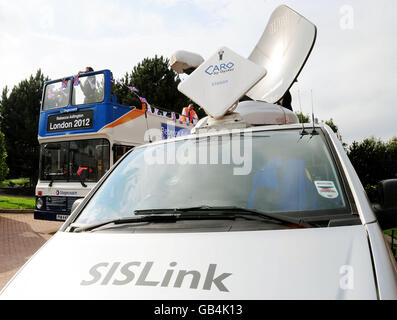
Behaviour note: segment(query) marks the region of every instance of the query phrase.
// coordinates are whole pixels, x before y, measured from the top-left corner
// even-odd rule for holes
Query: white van
[[[126,154],[98,183],[73,212],[63,226],[25,265],[1,292],[0,299],[192,299],[196,300],[297,299],[397,299],[397,272],[395,261],[384,239],[380,225],[385,228],[397,227],[396,180],[380,182],[382,200],[375,215],[362,186],[339,140],[327,125],[301,125],[294,113],[274,103],[280,99],[290,87],[301,70],[314,43],[316,31],[311,23],[287,7],[281,6],[275,11],[263,36],[250,58],[245,59],[224,46],[197,67],[180,86],[180,90],[205,109],[209,116],[199,121],[191,135],[141,146]],[[279,69],[272,65],[277,59],[266,60],[267,53],[281,51],[285,60],[277,61]],[[190,66],[188,53],[172,60],[173,64]],[[237,103],[245,94],[252,100]],[[284,47],[280,48],[273,44],[281,39]]]

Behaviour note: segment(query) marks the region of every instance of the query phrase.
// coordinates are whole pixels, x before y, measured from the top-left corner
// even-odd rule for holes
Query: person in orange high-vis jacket
[[[182,121],[188,122],[191,123],[195,123],[198,121],[198,117],[196,113],[193,108],[193,104],[189,104],[189,106],[182,109]]]

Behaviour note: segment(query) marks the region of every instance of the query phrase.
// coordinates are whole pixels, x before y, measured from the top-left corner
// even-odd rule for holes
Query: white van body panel
[[[378,299],[365,227],[360,225],[345,227],[264,231],[235,232],[123,234],[119,233],[76,233],[58,232],[22,269],[0,296],[4,299],[198,299]]]
[[[379,298],[386,300],[397,300],[397,263],[388,246],[385,241],[382,231],[377,223],[371,223],[366,226],[368,235],[371,245],[373,259],[373,263],[377,278]]]

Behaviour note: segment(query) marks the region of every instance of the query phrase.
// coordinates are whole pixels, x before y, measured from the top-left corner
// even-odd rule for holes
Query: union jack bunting
[[[68,88],[67,87],[67,81],[64,79],[62,79],[62,89]]]
[[[80,84],[79,75],[75,75],[73,78],[73,84],[74,86],[78,86]]]
[[[175,112],[172,112],[171,115],[172,119],[175,120],[176,120],[176,116]]]
[[[148,113],[152,113],[152,110],[150,105],[147,105],[147,111]]]
[[[154,114],[158,115],[159,110],[156,108],[154,108]]]
[[[138,92],[138,89],[137,88],[133,86],[129,86],[128,88],[132,91],[134,92]]]
[[[139,97],[140,101],[143,103],[144,103],[148,104],[147,100],[145,98],[141,97]]]
[[[164,111],[162,112],[164,117],[167,117],[167,112]]]

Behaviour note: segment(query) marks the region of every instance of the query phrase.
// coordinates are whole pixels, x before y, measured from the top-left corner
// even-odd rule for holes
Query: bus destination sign
[[[93,128],[93,110],[86,110],[84,111],[74,112],[68,113],[64,113],[53,115],[49,115],[47,121],[47,132],[66,131]]]

